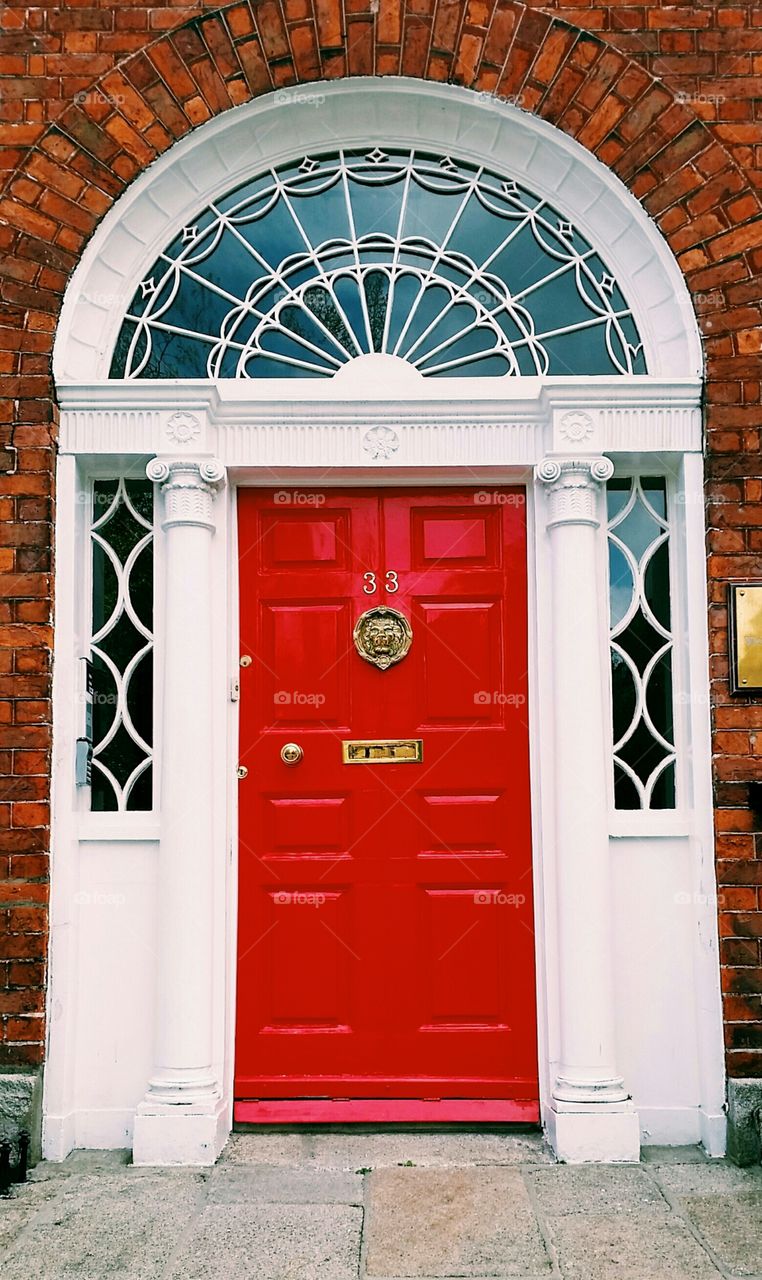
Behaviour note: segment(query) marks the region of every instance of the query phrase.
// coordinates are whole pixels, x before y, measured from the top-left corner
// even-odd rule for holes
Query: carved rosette
[[[610,459],[600,456],[577,459],[561,459],[545,458],[536,468],[536,478],[547,486],[548,500],[547,528],[567,524],[584,524],[596,527],[600,524],[598,496],[601,486],[613,475],[614,467]]]
[[[215,525],[213,503],[215,495],[224,482],[225,468],[217,459],[170,459],[155,458],[147,464],[146,472],[148,479],[161,485],[165,501],[165,511],[162,523],[164,528],[179,526],[199,526],[213,531]]]

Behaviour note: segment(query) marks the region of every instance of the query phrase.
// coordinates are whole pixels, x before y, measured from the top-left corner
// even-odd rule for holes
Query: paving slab
[[[488,1133],[422,1133],[401,1131],[392,1133],[310,1134],[305,1136],[307,1159],[317,1167],[348,1170],[391,1168],[410,1164],[423,1168],[458,1168],[483,1165],[553,1164],[553,1157],[541,1136],[532,1134],[520,1135]]]
[[[645,1171],[637,1167],[559,1165],[546,1169],[527,1170],[525,1175],[541,1210],[549,1214],[560,1215],[583,1213],[599,1213],[631,1212],[653,1205],[665,1208],[665,1200],[659,1189]]]
[[[94,1150],[74,1150],[64,1161],[58,1163],[43,1161],[30,1170],[29,1179],[36,1182],[74,1175],[109,1173],[122,1171],[131,1164],[131,1153],[130,1149]]]
[[[641,1149],[641,1157],[643,1162],[647,1164],[703,1164],[711,1159],[700,1146],[678,1146],[674,1147],[658,1145],[644,1145]]]
[[[762,1188],[758,1191],[742,1192],[732,1196],[706,1195],[683,1198],[681,1204],[695,1226],[723,1266],[736,1277],[762,1274]]]
[[[546,1219],[564,1280],[646,1280],[715,1280],[722,1275],[685,1224],[669,1211],[654,1209],[629,1213],[561,1215]]]
[[[86,1280],[159,1280],[203,1194],[203,1177],[185,1172],[182,1177],[167,1178],[164,1171],[149,1177],[131,1178],[126,1170],[116,1177],[64,1176],[56,1183],[56,1190],[35,1213],[26,1229],[17,1235],[3,1258],[2,1280],[65,1280],[69,1277]]]
[[[362,1214],[361,1209],[346,1206],[214,1204],[202,1212],[164,1276],[164,1280],[357,1280]]]
[[[741,1191],[762,1190],[762,1166],[741,1168],[726,1160],[711,1160],[703,1164],[672,1166],[662,1166],[652,1170],[653,1175],[662,1187],[671,1195],[711,1195],[734,1194]]]
[[[366,1270],[368,1277],[460,1277],[549,1275],[552,1268],[519,1170],[500,1168],[467,1168],[448,1170],[382,1169],[369,1177]]]
[[[304,1163],[306,1153],[305,1140],[301,1133],[261,1132],[231,1134],[220,1158],[223,1163],[240,1164],[258,1164],[297,1167]]]
[[[208,1201],[218,1203],[341,1203],[361,1205],[363,1201],[363,1177],[354,1173],[311,1168],[307,1169],[296,1169],[274,1166],[228,1165],[217,1165],[208,1178]]]

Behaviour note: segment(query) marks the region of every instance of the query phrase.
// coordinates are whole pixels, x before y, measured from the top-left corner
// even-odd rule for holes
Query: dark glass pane
[[[654,785],[651,798],[651,808],[658,810],[665,810],[674,809],[676,804],[675,765],[672,761],[660,775]]]
[[[93,540],[93,562],[92,566],[93,576],[92,625],[93,635],[97,634],[112,615],[118,598],[118,582],[115,569],[108,555],[101,545]]]
[[[635,785],[627,773],[615,763],[614,768],[615,809],[620,810],[635,810],[641,808],[641,804],[639,794]]]
[[[137,663],[129,679],[126,698],[127,709],[134,728],[147,743],[152,743],[153,715],[153,665],[152,654],[149,650]]]
[[[642,718],[634,732],[625,744],[617,750],[617,754],[624,762],[628,764],[641,781],[646,782],[654,771],[662,762],[667,754],[662,745],[655,740]]]
[[[646,478],[641,480],[641,487],[649,504],[662,519],[666,520],[666,480],[662,477]]]
[[[631,566],[621,550],[614,542],[610,540],[609,547],[610,621],[612,630],[616,629],[627,615],[632,604],[635,587]]]
[[[134,480],[128,479],[124,481],[128,499],[134,509],[149,525],[153,522],[153,484],[147,480]]]
[[[628,478],[620,478],[616,477],[607,483],[607,510],[609,523],[625,508],[632,489],[632,480]]]
[[[111,782],[99,769],[96,761],[93,760],[91,782],[91,810],[95,812],[115,812],[118,808],[117,797]]]
[[[670,619],[671,615],[669,581],[669,545],[665,542],[655,552],[648,563],[644,577],[644,593],[649,606],[655,618],[666,630],[670,629]]]
[[[617,636],[617,642],[621,647],[633,660],[641,675],[654,654],[664,645],[664,639],[639,611],[634,616],[626,628]]]
[[[133,563],[129,581],[129,595],[132,606],[138,618],[147,630],[151,631],[153,626],[153,545],[150,541],[143,548]]]
[[[146,769],[139,776],[134,783],[127,800],[127,811],[150,811],[153,806],[153,774],[152,765],[149,764]]]
[[[99,654],[92,654],[93,678],[93,741],[95,746],[104,740],[111,728],[117,713],[117,688],[111,671]]]
[[[134,741],[122,724],[111,741],[98,755],[98,759],[110,770],[120,783],[126,782],[135,767],[145,759],[145,753]]]
[[[617,537],[632,553],[639,564],[646,551],[662,533],[662,528],[641,501],[637,501],[620,523],[616,525],[615,533]]]
[[[124,672],[129,662],[147,642],[124,611],[119,618],[99,642],[99,648],[109,657],[120,672]]]
[[[646,705],[654,727],[668,742],[672,743],[674,730],[672,689],[673,689],[671,653],[668,651],[659,658],[651,672],[646,690]]]
[[[637,705],[637,695],[633,675],[622,656],[612,649],[611,656],[613,706],[613,723],[614,743],[618,742],[630,727]]]

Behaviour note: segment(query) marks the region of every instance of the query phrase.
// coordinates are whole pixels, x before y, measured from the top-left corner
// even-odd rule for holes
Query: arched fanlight
[[[606,375],[646,373],[642,346],[629,305],[600,256],[580,232],[544,200],[482,166],[410,149],[375,149],[361,152],[337,151],[268,170],[207,207],[177,235],[141,281],[122,325],[110,371],[114,378],[329,378],[354,358],[375,353],[401,357],[426,377],[530,375]]]

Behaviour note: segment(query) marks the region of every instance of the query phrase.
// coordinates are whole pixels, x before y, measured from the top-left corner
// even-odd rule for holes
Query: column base
[[[133,1142],[133,1163],[137,1166],[164,1165],[186,1165],[209,1166],[214,1164],[226,1143],[230,1130],[229,1110],[224,1100],[216,1099],[212,1105],[176,1104],[168,1105],[146,1100],[138,1107],[135,1118]]]
[[[596,1104],[571,1110],[557,1110],[551,1107],[546,1111],[546,1129],[548,1138],[559,1161],[572,1164],[591,1162],[609,1163],[620,1162],[638,1162],[640,1158],[640,1130],[638,1117],[630,1102],[611,1106]]]

